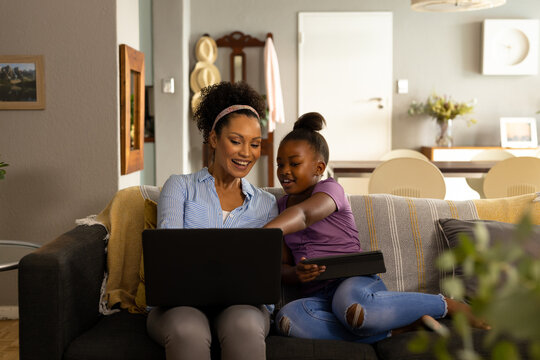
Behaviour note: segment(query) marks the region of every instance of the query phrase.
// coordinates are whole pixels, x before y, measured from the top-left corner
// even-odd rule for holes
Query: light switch
[[[397,90],[398,94],[407,94],[408,92],[408,80],[406,79],[399,79],[397,82]]]
[[[172,94],[175,92],[174,85],[174,78],[170,78],[166,79],[163,79],[162,82],[162,92],[164,93],[168,93]]]

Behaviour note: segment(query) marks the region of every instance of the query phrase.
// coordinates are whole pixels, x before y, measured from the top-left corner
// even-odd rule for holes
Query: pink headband
[[[244,110],[249,110],[255,114],[257,118],[257,119],[261,120],[260,119],[259,115],[255,109],[248,105],[233,105],[226,108],[219,113],[216,118],[210,131],[214,130],[215,127],[218,121],[225,116],[231,113],[236,111],[246,109]]]

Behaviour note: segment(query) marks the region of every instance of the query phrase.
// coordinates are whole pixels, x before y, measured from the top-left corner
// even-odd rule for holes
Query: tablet
[[[318,276],[316,280],[324,280],[347,277],[376,274],[386,272],[383,255],[379,249],[374,251],[365,251],[363,252],[314,258],[304,260],[303,263],[309,264],[326,265],[326,270]]]

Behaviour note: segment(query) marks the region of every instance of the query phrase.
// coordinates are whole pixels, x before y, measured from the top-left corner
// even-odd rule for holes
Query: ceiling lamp
[[[411,8],[416,11],[427,12],[454,12],[487,9],[500,6],[506,3],[506,0],[411,0]]]

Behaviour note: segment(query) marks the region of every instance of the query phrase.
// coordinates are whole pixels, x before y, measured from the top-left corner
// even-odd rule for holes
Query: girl
[[[464,310],[473,326],[483,328],[489,327],[473,317],[466,305],[440,295],[406,292],[389,292],[378,275],[359,276],[342,279],[312,282],[326,269],[322,266],[302,264],[302,260],[321,256],[350,253],[361,251],[358,239],[358,234],[351,208],[342,187],[332,178],[321,180],[328,162],[329,150],[325,139],[318,132],[326,122],[319,113],[307,113],[297,120],[292,131],[284,137],[279,146],[277,160],[277,176],[287,195],[278,200],[279,216],[265,226],[281,228],[286,236],[283,256],[282,277],[284,282],[301,283],[305,297],[286,304],[279,312],[276,318],[278,331],[287,336],[320,339],[332,339],[371,343],[378,341],[404,330],[420,321],[429,326],[441,326],[433,319]]]
[[[172,175],[165,183],[160,195],[157,220],[159,228],[230,228],[241,227],[248,228],[261,227],[277,215],[277,208],[274,196],[253,186],[244,178],[259,158],[262,139],[259,114],[265,110],[265,103],[261,96],[245,83],[234,83],[222,82],[202,90],[201,101],[194,115],[205,142],[210,144],[213,152],[209,167],[189,175]],[[265,306],[235,305],[222,309],[199,309],[187,306],[168,308],[154,308],[150,311],[147,322],[148,333],[156,341],[164,346],[167,359],[211,359],[211,323],[220,341],[222,359],[235,360],[262,360],[266,358],[265,338],[269,330],[269,312]]]

